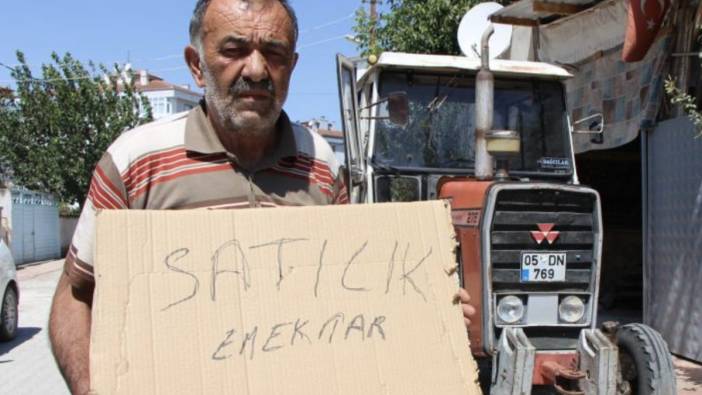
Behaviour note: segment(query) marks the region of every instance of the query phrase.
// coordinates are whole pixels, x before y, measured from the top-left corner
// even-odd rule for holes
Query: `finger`
[[[460,288],[458,294],[459,297],[462,303],[468,303],[471,299],[470,294],[464,288]]]
[[[471,324],[471,320],[467,318],[464,317],[464,323],[466,327],[469,327]]]
[[[471,305],[467,304],[463,304],[462,307],[464,317],[470,317],[474,316],[476,312],[475,308]]]

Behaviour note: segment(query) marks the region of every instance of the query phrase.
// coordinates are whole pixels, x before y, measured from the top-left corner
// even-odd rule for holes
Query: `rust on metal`
[[[542,368],[542,372],[553,385],[554,389],[561,395],[584,395],[584,392],[579,389],[579,381],[586,378],[586,374],[583,372],[561,364],[552,360],[543,363]]]
[[[493,15],[489,18],[491,22],[495,23],[512,25],[521,26],[534,27],[539,26],[539,19],[521,18],[517,17],[501,16]]]
[[[573,352],[559,353],[537,353],[535,357],[532,381],[533,385],[552,385],[553,383],[552,379],[545,375],[543,366],[547,361],[556,362],[561,365],[573,369],[577,368],[578,358],[577,354],[574,350]]]
[[[575,4],[559,3],[540,1],[535,0],[533,3],[533,11],[535,12],[555,14],[562,15],[569,15],[578,13],[585,10],[589,8],[590,6],[586,4]]]
[[[555,20],[584,11],[591,8],[596,3],[591,0],[520,0],[512,3],[497,11],[490,16],[490,20],[495,23],[504,23],[525,26],[536,26],[551,23]]]
[[[437,184],[439,198],[451,200],[453,223],[460,246],[460,251],[462,264],[462,273],[463,285],[470,295],[472,304],[476,306],[482,306],[483,288],[479,222],[484,208],[487,192],[492,183],[488,181],[478,181],[474,178],[460,177],[443,177]],[[483,310],[478,308],[469,327],[469,335],[472,353],[477,356],[486,356],[487,354],[484,348],[484,337],[482,323],[485,316]]]

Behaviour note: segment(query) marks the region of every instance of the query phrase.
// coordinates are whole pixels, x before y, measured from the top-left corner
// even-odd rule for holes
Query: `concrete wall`
[[[60,235],[61,255],[65,256],[67,252],[71,242],[78,221],[78,217],[60,217],[59,221],[60,229]]]

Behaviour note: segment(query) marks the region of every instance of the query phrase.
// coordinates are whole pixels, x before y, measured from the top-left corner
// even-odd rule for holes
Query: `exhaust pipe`
[[[475,160],[475,171],[477,179],[491,179],[493,176],[493,159],[487,150],[487,146],[486,137],[493,126],[494,88],[494,78],[489,65],[489,40],[494,32],[494,27],[491,22],[482,36],[481,43],[481,68],[477,75],[476,82],[476,129]]]

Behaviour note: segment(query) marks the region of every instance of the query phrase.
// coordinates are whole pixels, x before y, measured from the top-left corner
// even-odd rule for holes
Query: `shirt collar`
[[[223,146],[218,137],[206,114],[206,108],[204,100],[199,105],[189,112],[187,119],[185,133],[185,147],[187,151],[195,152],[204,154],[221,153],[226,153],[235,158],[235,156],[227,151]],[[265,157],[253,170],[257,170],[271,167],[276,164],[279,160],[288,157],[293,157],[297,155],[297,146],[292,124],[285,111],[281,111],[280,116],[276,124],[276,129],[278,136],[278,140],[273,152]]]

